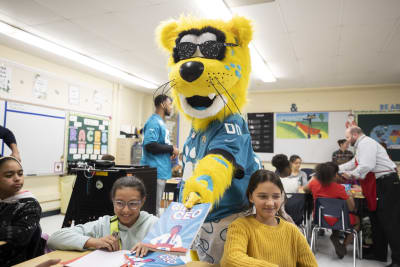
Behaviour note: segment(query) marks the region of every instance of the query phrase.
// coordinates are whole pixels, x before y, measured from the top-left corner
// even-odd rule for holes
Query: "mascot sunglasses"
[[[238,46],[238,44],[228,43],[219,42],[215,41],[207,41],[201,44],[197,44],[189,42],[184,42],[177,44],[175,48],[177,52],[179,59],[182,60],[187,59],[192,57],[196,51],[197,47],[199,47],[200,51],[204,57],[209,59],[213,59],[217,58],[219,54],[221,49],[224,47],[234,47]]]

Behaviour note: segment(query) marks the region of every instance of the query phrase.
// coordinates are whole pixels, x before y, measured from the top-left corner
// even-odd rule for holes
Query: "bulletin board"
[[[274,153],[274,113],[248,113],[247,116],[248,125],[251,138],[252,145],[254,152],[269,153]]]
[[[381,144],[383,143],[387,146],[387,151],[392,160],[399,162],[400,160],[400,113],[396,112],[374,112],[357,112],[355,113],[358,126],[362,129],[364,133],[374,139]]]
[[[68,151],[67,156],[67,161],[91,159],[93,160],[100,159],[103,155],[108,154],[109,148],[109,128],[110,122],[108,119],[104,118],[71,113],[68,117],[68,124],[67,147]]]

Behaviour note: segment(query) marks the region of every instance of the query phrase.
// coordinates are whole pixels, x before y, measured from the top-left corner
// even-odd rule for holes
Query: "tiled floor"
[[[334,248],[329,239],[329,233],[322,237],[318,237],[316,258],[319,266],[326,267],[340,266],[341,267],[349,267],[353,266],[352,250],[352,246],[348,246],[348,254],[341,260],[337,258],[335,253]],[[47,217],[41,219],[41,226],[44,233],[51,234],[60,229],[63,221],[64,217],[63,215],[56,215]],[[357,260],[357,266],[366,267],[379,267],[388,265],[390,263],[385,263],[373,261],[363,260]]]

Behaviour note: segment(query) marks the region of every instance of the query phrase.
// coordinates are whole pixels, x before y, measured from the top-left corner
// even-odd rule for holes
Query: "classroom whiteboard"
[[[256,153],[262,161],[271,161],[272,157],[277,154],[285,154],[289,157],[294,154],[299,155],[305,163],[319,163],[329,161],[331,161],[333,152],[339,149],[337,142],[337,140],[345,138],[345,124],[349,111],[342,112],[329,112],[328,127],[328,138],[324,139],[279,139],[276,135],[276,131],[274,131],[274,153]],[[276,120],[277,113],[274,113],[274,129],[276,129],[277,119]]]
[[[44,175],[58,173],[55,169],[55,164],[63,161],[65,134],[65,111],[19,103],[6,101],[4,104],[4,110],[3,125],[14,133],[20,153],[23,167],[25,175]],[[12,153],[4,143],[2,146],[2,155],[8,155]]]

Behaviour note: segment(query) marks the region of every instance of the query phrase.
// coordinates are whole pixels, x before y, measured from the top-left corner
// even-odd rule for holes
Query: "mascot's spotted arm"
[[[181,199],[188,208],[198,203],[212,203],[213,207],[204,224],[194,244],[197,253],[192,253],[192,258],[217,264],[222,256],[227,228],[232,221],[237,218],[248,204],[245,193],[251,174],[260,168],[260,162],[253,151],[248,127],[240,113],[246,102],[251,66],[248,45],[252,37],[252,28],[250,22],[242,17],[234,17],[231,21],[197,19],[183,16],[177,21],[164,22],[159,26],[157,34],[160,46],[169,52],[169,75],[174,103],[182,114],[192,122],[192,128],[183,148],[183,185],[181,189]]]

